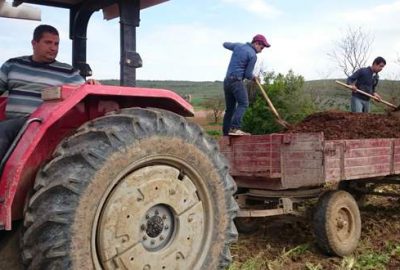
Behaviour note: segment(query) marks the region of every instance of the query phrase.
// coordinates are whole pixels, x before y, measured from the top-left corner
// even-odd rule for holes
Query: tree
[[[335,47],[332,51],[327,54],[336,61],[338,65],[347,77],[351,75],[358,69],[362,67],[366,66],[368,59],[370,55],[370,49],[373,42],[373,37],[368,33],[364,31],[361,27],[353,28],[349,26],[346,31],[344,35],[340,40],[336,42]]]
[[[290,70],[286,75],[280,74],[275,75],[273,72],[266,74],[263,86],[272,102],[282,118],[291,123],[295,123],[301,121],[310,114],[316,111],[316,107],[312,101],[310,96],[303,90],[304,78],[300,75],[295,75],[293,71]],[[278,132],[284,129],[275,120],[274,116],[268,108],[268,106],[261,94],[258,94],[256,100],[249,108],[244,115],[242,125],[243,129],[253,134],[264,134]]]
[[[218,123],[222,117],[223,112],[225,107],[225,101],[223,97],[219,96],[218,97],[208,98],[204,101],[203,101],[202,105],[206,108],[211,111],[210,116],[211,117],[213,122],[216,123]]]

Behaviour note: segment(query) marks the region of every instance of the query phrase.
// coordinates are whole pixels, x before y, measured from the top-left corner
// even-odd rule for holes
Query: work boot
[[[231,128],[228,134],[228,135],[233,136],[247,136],[252,134],[243,131],[239,129],[233,128]]]

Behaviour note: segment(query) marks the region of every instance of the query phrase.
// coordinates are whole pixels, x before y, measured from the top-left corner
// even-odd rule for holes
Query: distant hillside
[[[349,110],[350,105],[351,91],[346,88],[339,85],[335,83],[335,80],[317,80],[313,81],[309,81],[305,82],[304,89],[305,93],[309,93],[321,110],[332,109],[336,109]],[[400,101],[400,81],[386,80],[381,80],[377,88],[377,92],[386,100],[397,105]],[[373,106],[373,111],[381,111],[385,106]],[[345,79],[337,79],[344,82],[345,82]]]
[[[206,98],[211,98],[221,96],[223,96],[223,85],[222,81],[206,82],[178,81],[143,81],[139,80],[136,85],[140,87],[153,88],[169,89],[183,96],[189,94],[192,96],[192,103],[197,106]],[[351,95],[350,91],[336,84],[334,80],[315,80],[313,81],[306,81],[303,87],[305,94],[310,94],[314,101],[317,103],[321,110],[330,109],[343,109],[347,110],[349,106],[350,95]],[[379,84],[377,90],[382,96],[384,99],[397,105],[400,104],[400,81],[382,80]],[[119,80],[105,80],[100,82],[109,85],[119,85]],[[345,81],[344,79],[340,79],[338,80]]]
[[[137,80],[137,87],[153,88],[166,89],[171,90],[177,93],[182,96],[189,94],[192,96],[192,102],[194,105],[198,105],[206,98],[210,98],[219,96],[223,96],[223,85],[221,81],[210,82],[210,81],[203,82],[183,81],[147,81]],[[110,85],[119,85],[119,80],[105,80],[100,82],[103,84]]]

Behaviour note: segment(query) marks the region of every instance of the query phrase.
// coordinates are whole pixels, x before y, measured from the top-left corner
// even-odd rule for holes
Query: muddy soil
[[[318,247],[312,231],[312,211],[307,215],[303,217],[286,216],[262,218],[258,219],[259,229],[251,234],[239,234],[239,240],[231,249],[233,257],[239,269],[250,269],[248,268],[241,268],[249,258],[256,258],[263,261],[263,264],[251,269],[268,269],[272,270],[279,269],[325,269],[329,270],[348,269],[400,269],[400,253],[397,249],[393,250],[393,246],[398,247],[400,243],[400,202],[396,199],[371,197],[366,204],[360,207],[362,223],[362,232],[359,245],[353,255],[346,258],[333,257],[324,255]],[[372,263],[368,265],[365,261],[369,259]],[[378,264],[376,260],[383,260]],[[386,256],[384,261],[382,256]]]
[[[390,114],[355,113],[338,111],[328,111],[324,112],[316,113],[309,116],[301,122],[291,127],[287,132],[291,133],[298,132],[324,132],[325,139],[331,140],[344,139],[390,138],[400,138],[400,111],[398,115],[394,113]]]

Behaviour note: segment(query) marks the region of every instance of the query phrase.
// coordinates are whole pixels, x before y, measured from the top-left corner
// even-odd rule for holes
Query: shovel
[[[277,111],[266,93],[263,88],[259,81],[257,79],[255,80],[263,96],[267,102],[269,107],[274,115],[277,123],[287,129],[290,127],[289,123],[282,119]]]
[[[400,107],[386,101],[378,98],[370,94],[358,89],[355,90],[355,91],[371,98],[378,102],[380,102],[392,108],[396,111],[400,109],[399,107]],[[352,86],[339,81],[336,81],[336,83],[352,90],[353,90]]]

